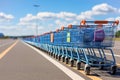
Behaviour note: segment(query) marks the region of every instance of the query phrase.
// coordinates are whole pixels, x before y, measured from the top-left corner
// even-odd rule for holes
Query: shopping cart
[[[71,67],[73,67],[75,64],[75,60],[76,62],[76,66],[78,70],[81,69],[82,69],[81,63],[85,63],[84,70],[86,74],[90,74],[90,71],[92,67],[96,67],[102,69],[107,67],[110,68],[111,74],[115,74],[117,69],[116,62],[113,51],[113,50],[110,48],[114,46],[114,39],[116,28],[116,27],[119,23],[119,21],[88,21],[82,20],[80,24],[81,25],[70,25],[67,27],[62,27],[62,28],[52,32],[46,33],[43,34],[38,37],[32,37],[25,39],[25,41],[35,46],[36,46],[50,54],[52,56],[59,60],[61,60],[67,64],[70,62]],[[109,59],[106,54],[107,51],[107,54],[111,54],[111,58]]]

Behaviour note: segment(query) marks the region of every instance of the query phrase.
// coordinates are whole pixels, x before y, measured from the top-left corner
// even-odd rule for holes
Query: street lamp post
[[[38,34],[38,19],[36,17],[36,37]],[[41,5],[37,4],[34,4],[36,5],[33,5],[36,9],[37,12],[36,13],[38,12],[38,7]]]

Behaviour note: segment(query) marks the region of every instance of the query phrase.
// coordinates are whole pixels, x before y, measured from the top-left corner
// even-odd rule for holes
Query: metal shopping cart
[[[117,69],[116,62],[113,50],[110,48],[114,46],[114,39],[116,28],[116,27],[119,23],[119,21],[88,21],[82,20],[80,24],[81,25],[70,25],[67,27],[63,27],[60,29],[58,29],[55,31],[47,33],[45,33],[37,37],[31,37],[24,40],[28,42],[30,42],[29,43],[38,47],[43,50],[48,52],[50,55],[55,57],[56,59],[61,60],[67,64],[70,62],[71,67],[73,67],[75,64],[76,61],[76,66],[78,70],[82,68],[81,63],[83,63],[85,64],[84,68],[84,72],[87,74],[90,74],[90,71],[92,67],[96,67],[100,69],[107,68],[105,67],[110,68],[110,70],[111,74],[115,74]],[[111,58],[109,59],[106,54],[106,53],[111,55]],[[35,39],[37,39],[37,41],[36,43]],[[36,44],[37,42],[37,45]]]

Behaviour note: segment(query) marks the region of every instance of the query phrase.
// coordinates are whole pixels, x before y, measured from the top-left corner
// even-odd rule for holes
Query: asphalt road
[[[70,66],[65,64],[66,63],[59,62],[53,58],[54,61],[52,61],[52,59],[50,56],[50,60],[47,59],[40,54],[42,54],[44,54],[49,57],[46,53],[41,51],[39,55],[39,53],[33,49],[29,47],[25,44],[19,40],[12,48],[7,51],[9,47],[15,43],[17,41],[15,40],[0,40],[0,58],[2,53],[3,55],[6,51],[6,53],[0,60],[0,80],[73,80],[71,79],[78,80],[74,78],[74,75],[70,76],[68,76],[72,74],[59,68],[55,65],[56,63],[54,62],[55,61],[59,63],[67,68],[74,73],[81,77],[85,80],[104,80],[119,80],[120,78],[120,70],[119,66],[118,69],[117,74],[113,76],[109,72],[104,70],[92,69],[91,71],[91,75],[89,76],[87,76],[81,71],[76,70],[75,67],[71,68]],[[114,50],[116,55],[120,55],[119,53],[120,51],[120,42],[116,42],[115,45],[115,47],[113,47],[113,51]],[[120,64],[119,56],[116,56],[117,63]],[[110,57],[110,55],[107,56]],[[72,76],[73,78],[71,78]]]
[[[5,40],[1,39],[0,40],[0,53],[10,46],[10,45],[14,43],[14,40],[10,39],[3,39]]]
[[[36,52],[30,48],[24,45],[23,43],[19,42],[18,42],[0,61],[0,80],[71,80],[71,78],[70,78],[64,73],[55,66],[53,66],[53,64],[44,58]]]

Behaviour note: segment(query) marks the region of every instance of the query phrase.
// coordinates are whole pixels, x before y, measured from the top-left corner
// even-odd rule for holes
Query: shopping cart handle
[[[93,22],[96,24],[108,24],[108,21],[104,21],[100,20],[102,21],[98,20]]]
[[[116,23],[117,26],[119,24],[119,20],[117,20],[113,23]]]
[[[102,20],[90,21],[82,20],[80,24],[81,25],[86,25],[84,24],[88,23],[101,24],[109,24],[109,23],[118,25],[119,24],[119,20],[113,21]]]

